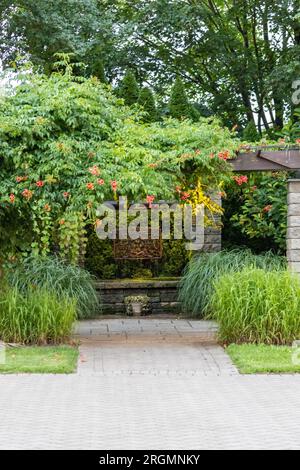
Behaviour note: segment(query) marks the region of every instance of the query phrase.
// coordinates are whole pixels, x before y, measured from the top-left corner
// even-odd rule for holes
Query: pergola
[[[249,171],[295,171],[300,170],[300,150],[299,146],[289,147],[285,149],[279,148],[279,146],[271,145],[273,146],[266,146],[253,148],[251,147],[246,151],[239,152],[236,159],[230,161],[233,167],[234,171],[240,172]]]
[[[272,146],[250,147],[238,153],[236,159],[230,160],[234,172],[259,171],[285,171],[295,173],[288,181],[288,195],[287,202],[288,206],[287,225],[287,256],[289,267],[294,271],[300,274],[300,150],[299,146],[288,147],[284,148],[272,145]]]

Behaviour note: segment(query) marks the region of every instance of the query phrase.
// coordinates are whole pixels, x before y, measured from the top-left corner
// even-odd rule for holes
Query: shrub
[[[11,289],[7,288],[0,291],[0,339],[6,342],[29,343],[57,343],[63,341],[70,335],[73,323],[76,317],[76,301],[65,296],[58,296],[54,293],[43,289],[30,289],[26,293],[22,293],[16,288]]]
[[[250,121],[246,126],[243,131],[242,136],[243,140],[247,142],[256,142],[260,140],[260,135],[258,132],[255,124],[254,121]]]
[[[211,303],[213,310],[213,316],[219,323],[219,336],[222,341],[228,343],[238,343],[243,342],[277,344],[289,344],[300,336],[300,282],[297,276],[287,271],[282,270],[274,271],[269,271],[262,269],[245,268],[240,272],[226,274],[215,281],[215,288]]]
[[[8,280],[11,285],[17,287],[19,291],[25,294],[29,288],[38,287],[52,291],[60,298],[68,297],[76,299],[77,310],[77,314],[79,318],[91,316],[96,312],[99,307],[99,302],[93,278],[89,272],[77,266],[67,264],[55,257],[40,258],[34,257],[30,257],[24,260],[22,264],[16,266],[8,275]]]
[[[280,269],[285,267],[285,258],[277,256],[269,252],[263,255],[255,255],[248,249],[242,250],[226,250],[216,253],[204,253],[196,257],[192,258],[186,268],[179,287],[179,299],[182,303],[185,313],[195,316],[203,316],[209,313],[210,309],[210,301],[214,288],[214,283],[222,274],[239,271],[246,266],[269,269]]]
[[[172,238],[169,240],[163,240],[163,255],[161,259],[145,260],[116,260],[114,256],[112,239],[100,240],[94,230],[89,233],[85,261],[85,265],[86,269],[98,278],[103,279],[126,278],[146,278],[166,276],[171,277],[180,276],[189,259],[189,254],[185,247],[186,240],[175,240]]]
[[[262,173],[249,176],[248,183],[239,188],[232,202],[235,207],[235,213],[232,215],[230,223],[233,229],[241,232],[243,236],[248,238],[250,242],[252,241],[259,240],[261,244],[266,241],[268,246],[273,245],[276,250],[284,253],[286,249],[287,209],[287,181],[288,175],[284,172],[273,172],[271,175]]]

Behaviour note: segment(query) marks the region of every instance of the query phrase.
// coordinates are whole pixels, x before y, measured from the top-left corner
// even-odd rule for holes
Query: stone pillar
[[[295,272],[300,273],[300,179],[288,179],[288,193],[287,202],[288,206],[287,219],[287,255],[288,265],[291,270]]]
[[[210,253],[217,252],[221,250],[221,240],[222,236],[221,223],[221,215],[214,215],[214,226],[209,226],[205,227],[204,234],[204,244],[203,251]],[[216,192],[210,194],[211,199],[219,205],[221,206],[222,204],[221,196]]]

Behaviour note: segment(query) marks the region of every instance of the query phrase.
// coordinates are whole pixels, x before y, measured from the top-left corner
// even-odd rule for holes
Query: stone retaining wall
[[[137,295],[145,295],[149,296],[151,300],[152,314],[176,314],[180,313],[180,304],[177,299],[177,290],[179,280],[116,280],[98,281],[96,284],[96,288],[101,298],[103,314],[114,314],[125,315],[125,307],[124,300],[126,296]]]

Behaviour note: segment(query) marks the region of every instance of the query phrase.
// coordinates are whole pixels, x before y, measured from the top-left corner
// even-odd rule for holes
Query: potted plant
[[[127,296],[125,299],[126,313],[130,316],[139,316],[148,314],[150,310],[150,298],[146,295],[137,295],[133,296]]]

